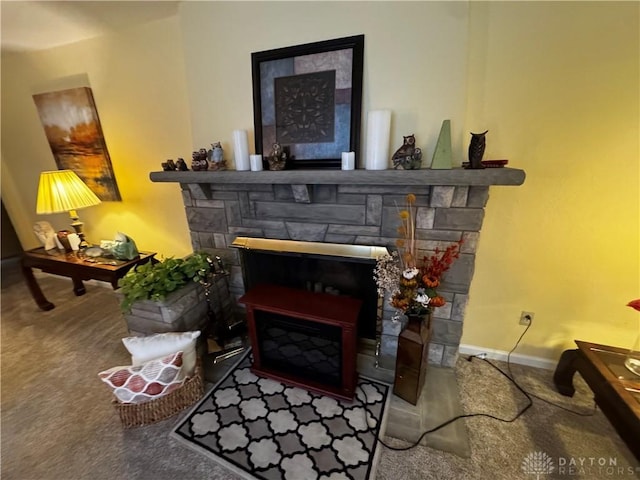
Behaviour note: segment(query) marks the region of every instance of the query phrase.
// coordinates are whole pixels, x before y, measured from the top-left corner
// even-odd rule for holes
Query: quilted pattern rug
[[[247,479],[292,480],[315,479],[329,480],[338,479],[366,480],[374,478],[380,447],[374,438],[383,436],[390,391],[389,385],[361,378],[356,389],[356,396],[352,402],[338,400],[255,375],[250,371],[251,357],[248,350],[236,364],[172,431],[172,436]]]

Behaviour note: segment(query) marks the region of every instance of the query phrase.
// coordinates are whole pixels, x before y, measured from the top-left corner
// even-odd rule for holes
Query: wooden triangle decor
[[[452,169],[451,129],[450,126],[450,120],[444,120],[442,124],[441,130],[438,138],[431,165],[431,169]]]

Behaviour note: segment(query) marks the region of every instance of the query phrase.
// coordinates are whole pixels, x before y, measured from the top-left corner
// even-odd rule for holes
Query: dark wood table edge
[[[562,354],[553,376],[553,380],[557,390],[563,395],[572,397],[575,392],[573,381],[576,371],[580,373],[594,394],[594,398],[597,404],[636,458],[640,461],[640,405],[623,386],[621,382],[597,356],[589,353],[592,348],[609,352],[621,354],[626,354],[627,350],[609,346],[576,340],[579,349],[565,350]]]
[[[44,294],[33,273],[33,268],[39,269],[44,272],[72,279],[73,293],[77,296],[85,295],[86,291],[83,281],[93,279],[110,283],[113,289],[117,289],[117,282],[130,268],[153,260],[157,252],[142,252],[135,258],[118,266],[113,270],[93,268],[91,263],[79,264],[67,263],[57,260],[45,264],[41,263],[47,258],[29,254],[46,252],[42,247],[24,251],[20,260],[20,267],[28,288],[34,300],[40,309],[44,311],[52,310],[55,306],[52,302],[48,301]],[[69,271],[56,268],[58,264],[70,266]]]

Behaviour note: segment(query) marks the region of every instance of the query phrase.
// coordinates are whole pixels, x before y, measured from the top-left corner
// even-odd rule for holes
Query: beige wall
[[[253,153],[253,119],[251,53],[276,48],[360,34],[365,34],[362,142],[366,141],[366,115],[369,110],[387,108],[392,110],[391,153],[402,144],[402,136],[415,133],[418,145],[425,147],[426,155],[430,161],[443,119],[451,118],[456,154],[462,151],[461,131],[465,111],[468,5],[460,2],[290,2],[187,2],[181,5],[181,12],[190,99],[194,144],[208,146],[212,141],[221,140],[231,159],[233,129],[247,129],[250,133],[250,149]]]
[[[536,319],[519,352],[553,359],[576,338],[605,343],[629,344],[639,315],[623,304],[640,296],[638,104],[638,3],[464,2],[184,2],[178,17],[142,26],[131,31],[34,54],[2,57],[2,196],[25,248],[38,246],[31,229],[33,222],[48,217],[56,228],[67,228],[67,215],[35,216],[35,200],[39,171],[56,168],[30,95],[78,74],[86,75],[92,87],[123,200],[81,211],[90,239],[112,238],[118,229],[130,234],[142,248],[180,257],[191,250],[179,188],[176,184],[152,184],[147,178],[166,158],[189,157],[192,150],[220,140],[231,159],[231,131],[238,128],[253,130],[250,53],[255,51],[363,33],[365,38],[363,141],[368,110],[388,107],[393,110],[392,149],[400,144],[402,134],[414,133],[430,159],[443,118],[452,119],[454,152],[462,161],[471,131],[489,129],[486,158],[509,158],[510,165],[527,171],[527,180],[522,187],[492,187],[477,259],[462,343],[508,351],[523,329],[516,324],[521,310],[534,311]]]
[[[168,158],[191,157],[190,123],[180,31],[177,16],[123,32],[37,53],[2,56],[2,198],[25,249],[40,246],[31,228],[36,221],[47,220],[57,229],[70,228],[68,214],[36,215],[35,206],[39,173],[45,170],[56,170],[56,165],[49,147],[31,94],[87,85],[92,88],[107,145],[123,202],[107,202],[79,211],[89,240],[113,239],[118,230],[128,234],[137,242],[139,249],[157,251],[165,255],[183,256],[192,250],[179,188],[175,185],[150,183],[149,171],[160,170],[160,163]]]
[[[523,330],[517,323],[522,310],[535,312],[534,324],[524,339],[518,353],[554,359],[565,348],[575,348],[573,338],[631,347],[640,315],[625,304],[640,296],[640,265],[639,44],[639,3],[515,2],[471,3],[468,128],[489,128],[486,158],[509,158],[511,164],[528,172],[525,184],[517,189],[492,187],[479,247],[462,343],[509,351]]]

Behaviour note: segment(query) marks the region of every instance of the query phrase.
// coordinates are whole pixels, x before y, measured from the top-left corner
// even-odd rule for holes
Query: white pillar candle
[[[353,170],[355,165],[355,152],[342,152],[341,160],[342,170]]]
[[[241,171],[250,170],[250,165],[248,149],[248,139],[246,130],[233,130],[234,150],[234,155],[236,170]]]
[[[262,171],[263,169],[262,155],[260,154],[251,154],[250,157],[251,171]]]
[[[369,170],[383,170],[388,168],[389,160],[389,148],[390,132],[391,110],[376,110],[369,112],[368,117],[367,139],[365,168]]]

